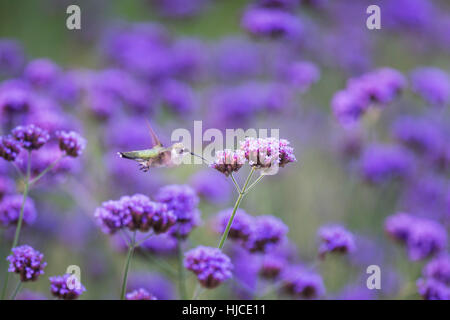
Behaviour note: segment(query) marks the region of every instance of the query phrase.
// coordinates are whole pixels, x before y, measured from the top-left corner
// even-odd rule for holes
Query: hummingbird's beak
[[[205,158],[190,151],[186,149],[186,151],[190,153],[190,154],[199,158],[200,158],[207,163],[209,162],[205,159]]]

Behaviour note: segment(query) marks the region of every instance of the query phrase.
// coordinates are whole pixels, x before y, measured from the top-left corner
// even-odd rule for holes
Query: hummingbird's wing
[[[152,138],[153,146],[157,146],[161,147],[163,146],[156,134],[152,128],[149,121],[147,119],[146,122],[151,136]]]

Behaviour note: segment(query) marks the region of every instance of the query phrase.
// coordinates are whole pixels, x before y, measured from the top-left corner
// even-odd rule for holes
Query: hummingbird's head
[[[186,149],[182,143],[176,143],[172,145],[171,155],[171,159],[173,164],[177,165],[181,164],[182,160],[184,155],[189,152],[188,149]]]

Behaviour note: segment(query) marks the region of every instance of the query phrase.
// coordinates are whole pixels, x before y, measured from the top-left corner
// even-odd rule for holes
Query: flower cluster
[[[244,164],[246,160],[243,151],[239,150],[240,151],[234,151],[227,149],[216,152],[216,156],[214,162],[209,166],[215,169],[224,174],[228,177],[231,174],[238,171]]]
[[[427,102],[433,105],[444,105],[450,101],[450,75],[444,71],[438,68],[428,67],[422,67],[414,70],[411,75],[412,90],[423,98]]]
[[[1,200],[0,205],[0,223],[4,226],[16,225],[19,219],[23,201],[23,195],[7,195]],[[34,224],[37,215],[34,203],[30,198],[27,198],[24,205],[23,210],[23,222],[28,225]]]
[[[360,160],[360,167],[361,173],[365,180],[374,184],[378,184],[390,181],[396,178],[401,179],[406,178],[414,171],[414,159],[408,151],[400,147],[388,145],[369,145],[363,153]]]
[[[65,152],[67,156],[74,157],[79,157],[82,153],[86,146],[86,140],[77,133],[73,131],[67,132],[61,131],[56,133],[57,135],[61,151]]]
[[[170,234],[177,238],[185,239],[193,228],[200,224],[200,212],[197,207],[199,201],[198,197],[193,189],[186,185],[170,185],[164,187],[159,190],[156,196],[156,200],[166,205],[167,205],[168,210],[172,211],[176,219],[176,223],[169,231]]]
[[[393,101],[406,86],[406,79],[401,73],[393,69],[386,68],[382,68],[363,75],[359,77],[348,80],[346,89],[338,92],[334,95],[331,102],[331,106],[336,117],[344,125],[354,124],[371,106],[383,106]]]
[[[303,30],[303,26],[299,18],[288,12],[274,8],[262,8],[250,7],[245,12],[241,22],[244,29],[250,33],[257,36],[273,38],[285,38],[293,40],[297,40],[302,34]]]
[[[196,274],[199,281],[203,287],[210,289],[215,288],[227,279],[231,278],[233,266],[228,256],[222,253],[220,249],[210,247],[200,246],[185,253],[184,267]]]
[[[237,209],[235,216],[229,231],[228,237],[233,240],[237,240],[244,247],[251,252],[265,252],[284,241],[289,228],[279,219],[273,216],[260,216],[254,217],[248,214],[243,209]],[[215,231],[222,234],[225,230],[233,210],[231,208],[223,211],[219,212],[215,220]]]
[[[325,293],[325,288],[321,276],[315,273],[308,271],[304,270],[304,268],[300,266],[292,266],[284,271],[280,278],[282,282],[284,291],[291,295],[295,297],[310,299],[317,298],[321,296]]]
[[[22,147],[28,150],[36,150],[41,148],[50,138],[49,133],[45,130],[33,124],[26,126],[19,126],[15,128],[12,132],[13,137],[20,142]]]
[[[51,284],[50,289],[52,295],[59,299],[68,300],[74,300],[78,298],[84,291],[86,291],[85,287],[73,276],[69,274],[65,274],[61,276],[54,276],[49,278]]]
[[[127,228],[131,231],[138,231],[147,232],[152,228],[155,233],[162,233],[167,231],[170,227],[174,225],[176,221],[176,217],[172,211],[168,209],[168,206],[163,203],[155,202],[151,201],[147,196],[141,194],[137,194],[132,196],[124,196],[117,200],[112,200],[104,202],[101,207],[97,208],[94,215],[102,229],[104,233],[112,234],[121,229]]]
[[[450,257],[447,253],[442,255],[437,257],[432,260],[424,267],[423,272],[423,277],[417,281],[418,290],[420,294],[424,299],[429,300],[450,300]]]
[[[244,156],[252,167],[266,169],[275,166],[283,167],[288,163],[297,161],[293,152],[293,148],[289,146],[289,142],[285,139],[267,138],[257,138],[247,137],[241,144],[240,149],[244,152]]]
[[[20,144],[10,136],[2,136],[4,137],[0,137],[0,157],[6,160],[7,161],[14,161],[17,157],[20,152]]]
[[[327,226],[319,229],[318,235],[321,241],[319,249],[319,255],[323,256],[327,253],[335,252],[338,253],[352,253],[355,249],[355,243],[353,235],[351,233],[341,226]]]
[[[392,238],[406,245],[407,247],[409,258],[414,261],[427,258],[442,251],[445,247],[447,243],[447,233],[443,226],[432,220],[418,217],[405,213],[398,213],[387,218],[385,224],[385,230]]]
[[[135,290],[126,294],[126,300],[157,300],[157,298],[146,290],[142,288]]]
[[[40,275],[44,274],[44,269],[47,264],[43,261],[44,257],[43,254],[38,251],[27,245],[23,245],[12,249],[12,253],[7,259],[10,263],[8,270],[10,272],[16,273],[20,275],[20,280],[23,282],[32,281],[36,281]]]

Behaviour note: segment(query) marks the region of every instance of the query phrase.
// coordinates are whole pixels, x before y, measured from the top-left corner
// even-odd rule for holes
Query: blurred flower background
[[[118,299],[127,245],[119,233],[108,236],[100,230],[113,230],[118,225],[99,225],[96,210],[106,220],[121,202],[104,202],[138,194],[136,201],[156,200],[167,205],[177,219],[168,231],[143,240],[131,264],[127,291],[129,299],[179,299],[184,289],[190,299],[199,280],[211,288],[201,293],[201,298],[336,299],[450,299],[450,261],[447,235],[450,224],[450,5],[446,0],[351,1],[303,0],[152,0],[106,1],[45,0],[0,2],[0,136],[0,233],[0,279],[3,284],[25,186],[19,173],[27,170],[27,150],[32,149],[30,177],[36,177],[57,160],[57,164],[31,188],[24,212],[24,223],[19,242],[30,252],[44,255],[38,279],[28,282],[17,298],[38,299],[71,296],[63,289],[67,266],[79,265],[83,287],[70,298],[91,299]],[[244,198],[222,252],[207,247],[216,247],[233,206],[236,193],[231,179],[206,165],[184,165],[174,168],[155,168],[143,174],[135,162],[118,158],[117,152],[149,148],[151,141],[144,119],[149,119],[163,144],[169,145],[171,132],[179,127],[193,131],[193,120],[203,120],[203,128],[278,128],[294,149],[297,160],[261,182]],[[73,3],[81,7],[81,30],[66,29],[66,8]],[[381,9],[381,30],[366,29],[367,7],[377,3]],[[381,290],[368,290],[366,283],[368,265],[378,265],[381,270]],[[185,288],[179,291],[180,283],[177,249],[179,245],[191,260],[182,276]],[[218,264],[216,272],[198,269],[196,257]],[[16,274],[23,271],[19,249],[13,259]],[[249,169],[244,166],[236,176],[242,185]]]

